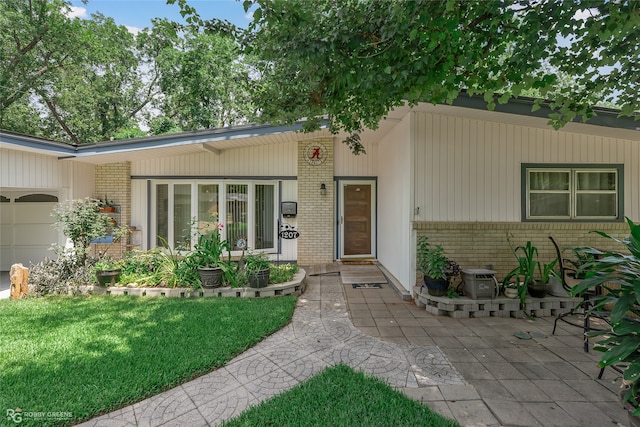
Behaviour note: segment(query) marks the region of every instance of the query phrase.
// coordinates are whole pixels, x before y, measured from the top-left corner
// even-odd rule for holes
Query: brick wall
[[[100,165],[97,165],[95,171],[95,186],[94,197],[102,200],[106,197],[116,205],[118,206],[119,226],[129,226],[131,215],[131,183],[130,162],[120,162]],[[118,244],[111,245],[108,249],[107,254],[119,258],[126,249],[126,245],[130,242],[127,240]]]
[[[330,262],[334,261],[334,200],[335,200],[333,179],[334,165],[333,140],[331,137],[299,141],[298,146],[298,212],[297,219],[299,232],[297,261],[301,265],[309,265]],[[326,149],[326,157],[323,163],[319,165],[312,165],[307,162],[305,150],[309,144],[321,144]],[[321,195],[320,186],[324,183],[326,187],[326,195]]]
[[[556,252],[548,236],[553,233],[561,248],[570,247],[590,246],[610,250],[621,250],[621,245],[589,231],[598,230],[618,238],[624,238],[630,233],[627,223],[514,223],[418,222],[413,224],[418,236],[427,236],[431,244],[441,244],[448,256],[458,262],[462,268],[485,268],[490,265],[497,273],[498,280],[500,280],[517,265],[507,239],[509,237],[514,247],[525,244],[529,239],[538,249],[539,255],[538,259],[544,262],[549,262],[556,258]],[[571,251],[565,251],[563,255],[572,259]],[[418,281],[422,280],[422,275],[418,272]]]

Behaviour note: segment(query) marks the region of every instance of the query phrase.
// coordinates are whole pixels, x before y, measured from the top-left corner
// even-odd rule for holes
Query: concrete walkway
[[[495,318],[459,320],[434,316],[401,299],[390,285],[383,285],[382,289],[355,289],[350,285],[343,285],[337,273],[308,277],[308,289],[300,298],[291,324],[233,360],[225,367],[156,396],[122,409],[88,421],[82,426],[211,426],[238,415],[249,407],[283,392],[327,367],[340,362],[381,378],[410,397],[423,402],[442,414],[457,419],[463,426],[504,425],[535,426],[598,426],[626,424],[626,415],[618,403],[614,386],[610,384],[613,372],[607,371],[604,380],[597,380],[597,353],[583,354],[579,328],[562,327],[558,336],[550,336],[552,322],[544,319],[533,321]],[[512,333],[525,331],[540,337],[528,340],[517,339]]]

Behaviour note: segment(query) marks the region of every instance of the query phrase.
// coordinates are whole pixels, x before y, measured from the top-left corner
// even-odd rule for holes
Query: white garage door
[[[3,198],[3,202],[0,203],[0,270],[8,271],[13,263],[21,263],[26,266],[40,261],[47,257],[51,258],[54,254],[50,249],[53,244],[58,242],[58,231],[52,226],[55,221],[51,214],[56,202],[39,200],[52,200],[56,197],[39,194],[31,194],[14,199]]]

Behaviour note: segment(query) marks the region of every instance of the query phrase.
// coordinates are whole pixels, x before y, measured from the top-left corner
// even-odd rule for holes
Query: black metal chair
[[[578,307],[575,307],[568,311],[558,314],[555,320],[552,335],[555,333],[558,321],[562,321],[570,325],[583,328],[584,340],[584,352],[589,352],[589,341],[588,332],[592,330],[599,330],[591,327],[590,319],[592,315],[609,323],[607,319],[597,313],[589,312],[592,306],[591,299],[596,296],[601,295],[601,289],[598,285],[597,289],[585,291],[582,295],[583,301]],[[552,234],[549,238],[555,247],[560,271],[560,278],[563,287],[569,295],[572,288],[581,282],[581,279],[576,278],[578,271],[572,267],[568,266],[562,255],[559,245]],[[583,323],[576,323],[567,319],[566,317],[583,315]]]

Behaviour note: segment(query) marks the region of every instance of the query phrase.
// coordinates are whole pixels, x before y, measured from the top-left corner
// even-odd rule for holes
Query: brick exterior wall
[[[118,226],[129,226],[131,217],[131,183],[130,162],[120,162],[100,165],[97,165],[95,171],[95,186],[94,197],[102,200],[106,197],[116,205],[118,206]],[[109,247],[107,254],[117,258],[128,248],[126,246],[129,242],[128,236],[126,241],[114,244]],[[101,251],[105,248],[97,248]]]
[[[618,238],[624,238],[630,233],[627,223],[512,223],[418,222],[413,224],[418,236],[427,236],[431,245],[441,244],[448,256],[458,262],[462,268],[485,268],[489,266],[497,272],[499,282],[510,271],[518,265],[507,241],[508,235],[514,247],[525,244],[529,240],[538,248],[539,260],[543,262],[549,262],[556,258],[556,252],[548,236],[553,234],[561,248],[589,246],[607,250],[619,250],[623,247],[610,240],[589,231],[598,230]],[[572,253],[568,251],[563,253],[563,257],[572,258]],[[416,277],[419,284],[423,278],[419,270]]]
[[[298,145],[298,209],[297,222],[300,235],[298,239],[297,260],[299,265],[308,265],[325,263],[334,261],[334,222],[335,214],[334,199],[334,161],[333,138],[329,137],[300,141]],[[315,166],[308,163],[306,159],[305,150],[309,144],[322,144],[326,150],[326,157],[323,163]],[[326,195],[320,195],[320,186],[324,183],[326,187]]]

